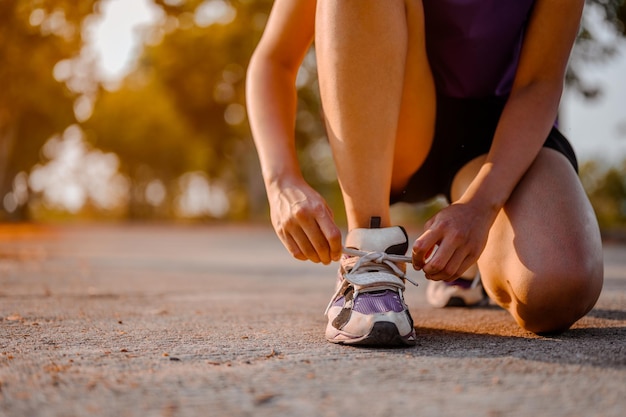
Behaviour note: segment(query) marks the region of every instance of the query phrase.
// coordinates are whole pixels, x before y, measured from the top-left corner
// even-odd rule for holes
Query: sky
[[[592,101],[582,99],[579,94],[566,90],[562,98],[560,128],[572,143],[581,161],[589,159],[599,159],[611,163],[617,163],[626,158],[626,41],[623,41],[617,56],[607,64],[586,67],[584,78],[590,81],[597,81],[602,91],[602,96]],[[103,7],[104,17],[91,28],[92,46],[99,56],[101,75],[105,81],[115,82],[130,70],[141,47],[135,33],[141,26],[163,17],[161,10],[152,4],[151,0],[108,0]],[[173,5],[181,0],[168,0]]]

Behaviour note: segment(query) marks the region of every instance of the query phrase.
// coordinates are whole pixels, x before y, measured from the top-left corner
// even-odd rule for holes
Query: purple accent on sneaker
[[[369,314],[382,313],[391,311],[396,312],[401,312],[404,310],[404,306],[400,300],[398,293],[390,290],[384,290],[384,291],[373,293],[364,293],[357,295],[353,309],[353,310],[363,314]]]
[[[460,287],[464,289],[468,289],[472,287],[473,279],[458,278],[455,280],[450,282],[446,282],[446,285],[452,286],[456,286]]]
[[[344,303],[344,301],[345,297],[341,296],[340,296],[333,302],[332,306],[335,307],[343,307]]]
[[[390,290],[379,291],[381,292],[369,293],[364,293],[358,294],[353,310],[363,314],[372,314],[391,311],[400,312],[404,310],[404,306],[400,300],[398,293]],[[341,296],[331,305],[335,307],[344,307],[344,296]]]

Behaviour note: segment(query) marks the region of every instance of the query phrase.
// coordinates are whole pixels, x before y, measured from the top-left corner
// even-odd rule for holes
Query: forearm
[[[487,160],[461,200],[475,202],[496,212],[504,205],[519,182],[537,156],[555,120],[562,91],[565,72],[571,49],[577,36],[584,0],[536,0],[526,32],[515,79],[511,94],[501,116]]]
[[[296,153],[294,132],[297,101],[295,82],[295,74],[288,68],[272,62],[266,59],[256,57],[252,59],[249,67],[246,92],[247,98],[248,115],[253,137],[257,150],[266,187],[282,179],[301,176]]]
[[[480,205],[495,214],[505,204],[516,186],[531,165],[541,149],[553,125],[556,118],[562,87],[553,82],[543,81],[539,81],[514,91],[510,96],[500,119],[488,157],[477,175],[459,201],[463,203],[472,202]]]

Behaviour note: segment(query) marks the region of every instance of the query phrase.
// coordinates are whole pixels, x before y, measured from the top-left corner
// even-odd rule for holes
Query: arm
[[[486,244],[488,233],[497,215],[537,156],[555,121],[562,92],[565,72],[570,53],[578,31],[584,0],[537,0],[527,30],[513,87],[499,122],[490,151],[485,162],[463,195],[454,204],[443,210],[428,223],[426,232],[416,241],[413,251],[415,267],[423,269],[429,278],[437,280],[452,280],[474,263],[480,255]],[[426,252],[437,242],[441,246],[431,262],[425,266],[422,260]]]
[[[339,258],[341,251],[341,235],[324,200],[303,179],[297,159],[294,132],[297,100],[295,82],[299,67],[313,39],[314,33],[316,0],[276,0],[265,31],[251,59],[248,69],[246,94],[250,124],[259,157],[271,211],[272,223],[280,239],[293,256],[299,259],[326,263]]]
[[[537,0],[527,31],[512,91],[503,112],[486,163],[459,202],[467,202],[476,200],[493,211],[497,211],[503,207],[516,185],[537,156],[556,119],[564,81],[565,72],[571,49],[576,37],[584,3],[584,0]]]

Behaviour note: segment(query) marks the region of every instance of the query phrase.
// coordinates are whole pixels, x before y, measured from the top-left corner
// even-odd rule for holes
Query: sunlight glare
[[[102,0],[102,16],[87,28],[87,34],[91,41],[90,43],[96,54],[100,70],[100,77],[103,81],[114,82],[119,80],[132,69],[133,61],[137,55],[137,49],[141,47],[141,41],[138,31],[142,28],[164,18],[164,11],[150,0]]]

